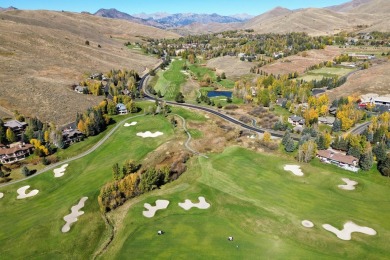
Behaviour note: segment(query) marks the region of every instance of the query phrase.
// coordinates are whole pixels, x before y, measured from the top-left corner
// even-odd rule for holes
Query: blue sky
[[[6,7],[13,6],[19,9],[30,9],[61,10],[77,12],[86,11],[93,13],[102,8],[115,8],[121,11],[131,14],[144,12],[147,13],[161,12],[174,13],[216,13],[224,15],[243,13],[247,13],[253,15],[257,15],[272,9],[277,6],[285,7],[290,9],[294,9],[310,7],[322,7],[344,3],[348,0],[267,0],[120,0],[80,0],[76,1],[70,0],[64,0],[60,1],[52,0],[0,0],[0,7]]]

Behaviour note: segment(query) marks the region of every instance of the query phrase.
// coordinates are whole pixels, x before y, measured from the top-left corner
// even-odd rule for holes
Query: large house
[[[127,114],[128,112],[127,108],[126,107],[123,103],[118,103],[116,106],[117,111],[119,115]]]
[[[291,116],[288,118],[288,122],[292,124],[294,126],[300,125],[304,125],[305,123],[305,119],[302,117],[294,115],[295,116]]]
[[[0,159],[1,163],[6,164],[8,164],[23,160],[24,159],[29,155],[32,153],[34,147],[30,144],[18,143],[13,143],[15,144],[12,144],[8,147],[4,146],[4,145],[0,146]]]
[[[388,95],[384,96],[380,96],[377,94],[365,94],[367,95],[362,95],[360,98],[359,106],[362,107],[364,107],[368,105],[384,106],[389,107],[390,105],[390,96]]]
[[[64,129],[62,132],[63,137],[63,141],[66,145],[70,145],[72,143],[78,142],[83,140],[85,136],[84,134],[77,129],[73,129],[72,128],[68,129]]]
[[[317,157],[323,162],[333,164],[339,167],[350,171],[357,172],[359,169],[358,164],[359,160],[355,157],[350,155],[346,155],[341,153],[337,153],[333,151],[329,150],[318,150],[317,153]]]
[[[6,129],[9,128],[14,132],[16,136],[20,137],[21,135],[24,131],[28,124],[24,122],[20,122],[17,120],[11,120],[4,123],[4,126]]]

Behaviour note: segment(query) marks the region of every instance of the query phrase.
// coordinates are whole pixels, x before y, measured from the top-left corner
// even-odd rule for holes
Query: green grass
[[[209,68],[202,66],[197,65],[199,64],[193,64],[189,66],[190,71],[199,79],[197,80],[202,80],[204,76],[204,75],[208,74],[214,82],[216,80],[216,76],[214,71],[213,71]]]
[[[201,130],[195,129],[188,129],[188,132],[192,135],[190,136],[194,139],[199,139],[203,137],[203,132],[199,131]]]
[[[356,70],[356,68],[333,67],[332,67],[323,67],[323,68],[312,70],[297,79],[299,80],[303,79],[305,81],[309,82],[315,80],[320,80],[325,77],[329,78],[340,77],[344,76],[351,72]]]
[[[180,91],[181,85],[186,81],[186,77],[181,71],[184,64],[186,60],[174,60],[170,65],[166,71],[159,71],[157,75],[158,79],[156,84],[154,87],[157,93],[159,90],[164,97],[164,98],[168,100],[174,100],[176,96]]]
[[[116,222],[118,232],[112,244],[102,258],[107,259],[124,259],[130,255],[135,259],[260,259],[342,259],[362,259],[368,256],[372,259],[387,259],[389,250],[390,224],[387,217],[390,213],[390,180],[373,173],[364,174],[348,172],[331,165],[325,165],[316,160],[311,163],[301,165],[305,177],[297,177],[283,170],[285,163],[296,164],[295,160],[266,154],[261,154],[237,147],[231,147],[220,154],[212,154],[209,159],[200,158],[189,161],[191,165],[186,173],[178,180],[163,187],[159,190],[144,195],[132,204],[126,212],[116,211],[110,215]],[[327,223],[339,228],[348,220],[364,226],[373,227],[378,233],[375,237],[354,232],[351,241],[341,241],[333,234],[323,229],[321,225]],[[154,218],[148,219],[142,216],[143,204],[147,202],[153,204],[157,198],[170,200],[170,206],[165,210],[158,211]],[[204,196],[211,206],[208,210],[193,209],[186,211],[177,206],[186,199],[196,201],[198,196]],[[348,177],[359,182],[356,191],[345,191],[338,188],[342,177]],[[300,222],[305,219],[312,220],[316,227],[311,229],[303,228]],[[158,229],[166,232],[162,237],[156,234]],[[228,236],[234,236],[234,242],[227,241]]]
[[[288,117],[291,115],[292,115],[288,110],[278,105],[275,105],[273,106],[274,110],[272,112],[277,115],[279,116]]]
[[[220,85],[224,88],[230,89],[234,88],[235,82],[231,80],[227,79],[224,79],[219,82],[216,83]]]
[[[199,121],[206,121],[206,117],[203,114],[197,113],[191,110],[182,108],[180,107],[175,107],[175,106],[171,108],[172,112],[172,114],[177,114],[181,116],[186,120]]]
[[[0,224],[0,250],[2,259],[26,259],[30,258],[47,259],[89,259],[98,246],[107,235],[106,227],[99,210],[97,199],[100,189],[104,184],[112,179],[111,167],[115,163],[122,163],[127,159],[139,161],[152,151],[172,137],[173,131],[171,124],[164,116],[148,116],[135,119],[138,123],[135,127],[119,128],[104,144],[91,154],[83,158],[70,163],[63,178],[54,179],[52,170],[27,181],[4,187],[0,187],[0,191],[4,193],[4,197],[0,201],[0,205],[2,220]],[[83,210],[85,212],[72,227],[69,233],[62,234],[61,229],[65,223],[63,217],[70,213],[70,208],[77,203],[83,195],[89,197]],[[16,200],[16,190],[25,185],[31,185],[31,189],[38,189],[39,193],[35,197],[22,200]],[[145,139],[135,136],[138,131],[161,131],[165,134],[158,138],[149,138]]]

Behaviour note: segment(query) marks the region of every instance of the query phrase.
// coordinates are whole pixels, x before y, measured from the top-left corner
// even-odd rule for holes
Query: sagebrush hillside
[[[159,29],[125,21],[96,17],[91,15],[66,12],[42,11],[12,11],[0,12],[0,43],[0,77],[2,93],[0,97],[0,105],[11,111],[17,110],[28,116],[37,115],[42,121],[52,121],[59,124],[63,124],[73,120],[77,111],[82,111],[91,106],[97,104],[101,97],[86,96],[75,92],[70,89],[71,85],[80,81],[84,75],[96,72],[104,72],[114,68],[118,69],[122,68],[133,69],[141,72],[157,63],[157,58],[143,55],[140,51],[127,49],[122,43],[129,41],[136,41],[140,42],[145,38],[164,38],[178,37],[175,33],[163,31]],[[88,40],[90,45],[85,45]]]

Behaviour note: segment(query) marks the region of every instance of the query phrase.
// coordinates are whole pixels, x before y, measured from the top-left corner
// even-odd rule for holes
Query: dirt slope
[[[71,84],[79,82],[84,73],[104,72],[114,68],[123,68],[134,69],[141,72],[159,61],[155,58],[143,55],[139,52],[129,50],[122,44],[126,41],[142,41],[141,36],[145,37],[166,38],[177,37],[176,34],[151,27],[119,20],[107,19],[84,14],[80,14],[65,12],[41,11],[18,11],[6,11],[0,13],[0,76],[1,86],[0,105],[11,111],[17,110],[28,116],[36,115],[43,120],[63,124],[73,120],[77,111],[83,111],[88,107],[96,104],[101,98],[78,94],[68,88]],[[86,39],[90,42],[89,46],[85,44]]]

